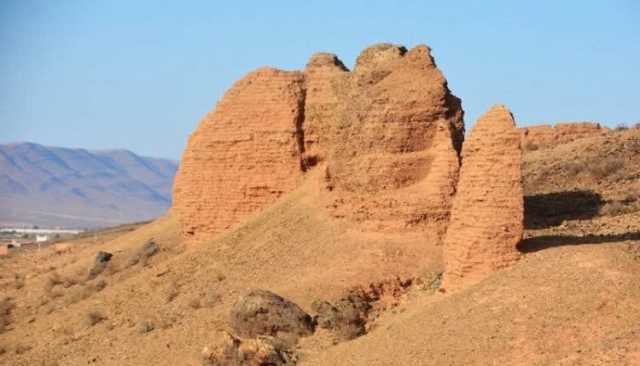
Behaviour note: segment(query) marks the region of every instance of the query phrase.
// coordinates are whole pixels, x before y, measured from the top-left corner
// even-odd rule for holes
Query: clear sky
[[[308,1],[147,1],[113,0],[96,1],[2,0],[0,4],[0,142],[31,141],[51,145],[92,148],[126,148],[141,154],[179,159],[191,130],[238,77],[264,64],[292,70],[303,68],[309,56],[316,51],[334,52],[351,68],[358,53],[370,43],[391,42],[411,47],[424,42],[431,46],[439,67],[443,70],[453,92],[462,99],[468,128],[491,104],[504,103],[511,108],[520,125],[557,121],[594,120],[610,126],[640,121],[640,2],[634,0],[606,1]]]

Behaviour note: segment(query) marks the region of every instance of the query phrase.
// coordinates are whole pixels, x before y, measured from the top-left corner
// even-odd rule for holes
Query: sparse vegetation
[[[215,289],[211,289],[207,291],[203,297],[203,305],[207,307],[212,307],[216,305],[222,301],[222,297]]]
[[[624,167],[624,163],[621,159],[610,157],[592,163],[587,165],[587,169],[592,176],[597,179],[601,179],[609,177],[620,170]]]
[[[80,283],[80,281],[78,278],[72,277],[65,277],[62,283],[62,287],[67,288],[74,286]]]
[[[10,319],[11,313],[15,305],[12,298],[6,297],[0,301],[0,334],[5,332],[7,328],[10,323]]]
[[[143,321],[139,323],[138,328],[138,332],[141,334],[149,333],[155,329],[155,327],[153,323],[149,321]]]
[[[614,201],[614,202],[607,203],[606,205],[602,207],[601,212],[601,214],[609,216],[615,216],[620,215],[626,212],[627,211],[627,207],[622,202],[618,201]]]
[[[62,284],[63,280],[57,272],[53,272],[47,279],[45,283],[45,289],[44,287],[45,292],[49,298],[56,298],[62,296],[62,292],[54,287]]]
[[[94,285],[95,290],[98,292],[103,290],[107,286],[107,282],[105,280],[101,279],[97,281],[96,282]]]
[[[31,350],[32,348],[31,346],[22,344],[20,344],[16,346],[15,351],[16,354],[19,355],[23,354]]]
[[[129,265],[132,266],[140,263],[145,266],[150,258],[156,254],[159,250],[159,246],[152,240],[151,240],[146,243],[131,257],[129,261]]]
[[[172,282],[163,292],[163,297],[165,302],[168,303],[172,302],[179,294],[179,291],[177,286],[173,283]]]
[[[563,164],[561,168],[565,173],[567,177],[569,177],[573,178],[580,174],[584,169],[584,165],[574,162],[568,162],[564,164]]]
[[[14,277],[14,287],[19,290],[20,289],[22,289],[25,285],[25,276],[21,274],[16,273]]]
[[[197,309],[201,308],[202,305],[200,299],[198,298],[194,298],[190,300],[188,304],[192,309]]]
[[[419,289],[425,291],[434,291],[438,290],[441,286],[443,277],[443,272],[433,272],[429,271],[420,277],[415,280],[416,284]]]
[[[524,150],[527,151],[535,151],[539,149],[539,146],[533,142],[531,141],[527,141],[524,145]]]
[[[59,289],[53,289],[45,292],[50,299],[56,299],[64,296],[64,293]]]
[[[86,321],[89,326],[94,326],[99,323],[107,319],[105,315],[101,311],[97,310],[92,310],[87,313]]]
[[[629,127],[624,123],[620,123],[615,127],[615,131],[623,131],[628,130]]]

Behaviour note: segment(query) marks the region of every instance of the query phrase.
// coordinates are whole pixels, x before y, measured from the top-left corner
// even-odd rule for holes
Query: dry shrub
[[[621,201],[621,202],[628,205],[638,202],[640,202],[640,193],[632,193],[628,195]]]
[[[627,125],[623,123],[619,123],[615,128],[615,131],[623,131],[628,130],[628,126]]]
[[[592,176],[597,179],[601,179],[609,177],[620,170],[624,167],[624,163],[621,159],[613,158],[607,158],[600,161],[595,162],[591,164],[587,165],[587,169]]]
[[[171,328],[178,322],[178,318],[174,315],[167,315],[169,316],[162,317],[159,321],[159,328],[165,330]]]
[[[92,280],[103,272],[111,261],[113,254],[105,251],[99,251],[96,255],[93,266],[89,270],[87,277],[88,280]]]
[[[22,344],[20,344],[16,346],[15,351],[16,354],[19,355],[23,354],[31,350],[32,348],[31,346]]]
[[[108,284],[103,280],[101,279],[92,284],[89,283],[74,289],[66,300],[66,302],[68,305],[79,302],[86,299],[90,297],[94,294],[104,289]]]
[[[52,289],[45,292],[50,299],[56,299],[64,296],[64,293],[59,289]]]
[[[4,332],[10,323],[10,319],[11,313],[15,305],[12,298],[6,297],[0,301],[0,334]]]
[[[93,287],[89,286],[83,286],[77,288],[72,291],[66,299],[65,301],[67,305],[68,305],[79,302],[90,297],[95,291]]]
[[[104,313],[98,310],[92,310],[87,313],[87,315],[86,320],[88,325],[91,327],[107,319],[107,318],[104,314]]]
[[[222,297],[216,290],[212,289],[211,289],[207,291],[203,297],[203,305],[207,307],[213,307],[220,303],[222,299]]]
[[[535,143],[531,141],[527,141],[524,145],[524,150],[527,151],[535,151],[539,149],[541,147]]]
[[[103,290],[107,286],[107,282],[105,280],[101,279],[97,281],[93,285],[94,289],[95,287],[96,292],[99,292]]]
[[[52,289],[56,286],[62,284],[64,280],[62,278],[57,272],[53,272],[48,278],[46,283],[45,286],[46,289]]]
[[[64,296],[63,290],[56,287],[59,286],[65,288],[69,288],[81,282],[73,277],[64,278],[54,271],[47,279],[44,290],[46,295],[51,299],[55,299]]]
[[[82,282],[81,281],[79,278],[75,277],[67,277],[65,278],[64,278],[62,283],[62,287],[67,288],[69,288],[78,284]]]
[[[46,297],[42,297],[39,302],[39,306],[44,306],[48,304],[50,300]]]
[[[22,289],[25,285],[25,276],[21,274],[16,273],[14,277],[14,287],[19,290],[20,289]]]
[[[151,240],[146,243],[130,258],[129,262],[129,266],[132,266],[141,263],[142,266],[146,266],[150,258],[156,254],[159,250],[159,246],[152,240]]]
[[[613,201],[615,202],[608,203],[602,208],[600,213],[604,215],[611,216],[615,216],[623,214],[626,212],[626,206],[622,203],[618,201]]]
[[[633,128],[638,129],[640,129],[640,122],[636,122],[633,126]]]
[[[202,305],[200,299],[198,298],[192,298],[188,303],[188,305],[192,308],[197,310],[197,309],[201,308]]]
[[[583,170],[583,165],[575,162],[569,162],[565,164],[564,164],[561,169],[565,172],[568,177],[575,177],[580,174]]]
[[[163,297],[165,302],[168,303],[172,302],[179,294],[179,290],[177,286],[173,283],[172,282],[163,292]]]
[[[640,260],[640,245],[636,244],[628,244],[626,249],[631,256],[636,260]]]
[[[96,262],[93,267],[89,270],[87,277],[89,280],[93,279],[102,273],[107,267],[108,262]]]
[[[107,267],[105,269],[103,273],[107,276],[112,276],[119,272],[122,268],[121,267],[123,266],[119,265],[113,261],[111,261]]]
[[[148,321],[142,321],[138,326],[138,332],[141,334],[149,333],[155,329],[155,325],[152,322]]]
[[[49,314],[53,313],[56,309],[56,307],[52,304],[48,304],[50,305],[46,305],[43,310],[45,314]]]

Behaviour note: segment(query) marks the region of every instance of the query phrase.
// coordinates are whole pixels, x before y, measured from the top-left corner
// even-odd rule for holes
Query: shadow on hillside
[[[528,196],[524,196],[524,220],[526,229],[541,229],[553,226],[559,226],[564,220],[585,219],[589,219],[595,217],[598,213],[600,208],[604,203],[601,196],[597,193],[585,190],[580,190],[576,191],[557,192]]]
[[[525,253],[529,253],[553,247],[569,245],[599,244],[629,240],[640,240],[640,232],[627,232],[629,233],[618,234],[596,235],[577,236],[563,235],[553,235],[534,237],[523,240],[518,246],[518,251]]]

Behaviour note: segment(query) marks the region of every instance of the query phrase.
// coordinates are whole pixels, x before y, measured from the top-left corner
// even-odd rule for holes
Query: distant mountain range
[[[178,163],[165,159],[143,157],[126,150],[112,150],[96,151],[44,146],[32,143],[0,144],[0,225],[29,225],[89,228],[109,226],[129,222],[147,220],[162,215],[171,205],[171,190]]]

